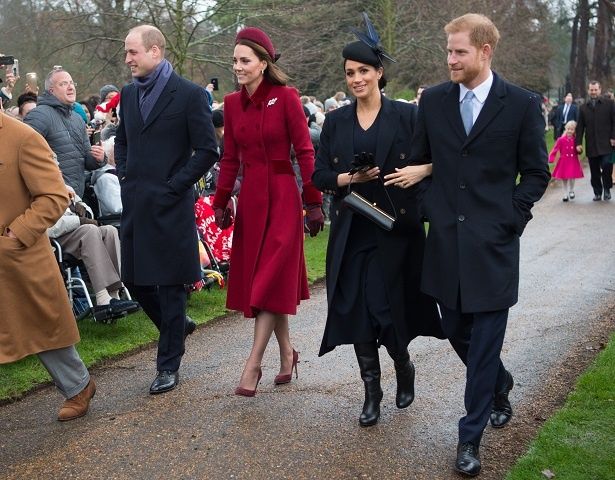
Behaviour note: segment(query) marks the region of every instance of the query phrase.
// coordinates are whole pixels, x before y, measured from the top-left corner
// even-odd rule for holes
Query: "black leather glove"
[[[226,209],[218,208],[214,209],[215,222],[219,229],[225,230],[230,227],[233,223],[234,219],[230,208],[227,207]]]
[[[306,219],[307,221],[306,223],[310,233],[310,237],[315,237],[318,233],[324,229],[324,217],[321,206],[320,204],[313,204],[306,207],[307,211]]]

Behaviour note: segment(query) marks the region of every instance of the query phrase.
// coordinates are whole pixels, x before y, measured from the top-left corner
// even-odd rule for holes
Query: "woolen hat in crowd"
[[[339,105],[336,99],[332,97],[325,99],[324,108],[325,112],[329,111],[332,108],[337,108],[340,106]]]
[[[373,66],[377,68],[383,66],[383,62],[385,58],[393,62],[397,62],[385,51],[380,43],[380,37],[366,13],[362,12],[366,28],[365,33],[353,28],[352,31],[359,40],[351,43],[345,46],[342,52],[343,59],[351,60]]]
[[[99,93],[100,97],[100,102],[104,102],[108,94],[112,92],[117,92],[119,93],[121,91],[117,87],[111,84],[107,84],[109,85],[106,85],[101,88]]]
[[[276,52],[272,42],[267,34],[261,30],[255,27],[246,27],[237,33],[235,44],[239,43],[240,40],[246,40],[254,42],[266,50],[271,59],[274,63],[280,58],[280,53],[276,54]]]
[[[219,128],[224,126],[224,120],[223,111],[219,109],[217,109],[212,111],[212,119],[213,125],[215,128]]]

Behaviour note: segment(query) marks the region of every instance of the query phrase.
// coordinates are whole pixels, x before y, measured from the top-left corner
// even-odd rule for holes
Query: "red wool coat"
[[[274,85],[264,80],[250,98],[244,89],[225,97],[224,104],[225,127],[224,150],[214,203],[215,207],[224,208],[230,196],[240,164],[243,163],[243,179],[238,202],[230,264],[227,300],[227,308],[242,311],[246,317],[253,318],[261,311],[294,315],[300,300],[309,298],[306,270],[303,249],[303,205],[290,159],[291,144],[294,148],[303,181],[303,196],[306,204],[322,204],[322,196],[310,183],[314,165],[314,153],[305,116],[296,89]]]

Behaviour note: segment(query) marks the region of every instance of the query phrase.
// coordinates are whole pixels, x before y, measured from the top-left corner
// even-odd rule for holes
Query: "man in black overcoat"
[[[194,211],[193,185],[218,160],[217,146],[210,112],[203,88],[184,79],[174,73],[171,64],[164,58],[165,40],[161,32],[153,26],[143,25],[132,29],[125,39],[126,63],[130,68],[134,81],[122,89],[119,116],[120,120],[115,141],[115,155],[117,172],[120,179],[123,209],[121,228],[122,280],[160,331],[157,358],[157,375],[150,388],[152,395],[173,389],[179,381],[178,371],[183,353],[185,336],[194,330],[194,323],[186,319],[186,292],[184,286],[201,279]]]
[[[564,99],[564,102],[556,107],[554,119],[554,139],[557,140],[564,132],[564,127],[568,121],[577,121],[578,117],[578,110],[577,106],[573,101],[573,97],[572,93],[567,93]]]
[[[433,162],[433,173],[423,201],[423,212],[430,223],[425,253],[422,282],[423,291],[437,299],[441,308],[443,329],[467,369],[465,396],[466,415],[459,421],[459,439],[455,469],[463,474],[476,475],[480,470],[479,447],[483,431],[489,420],[494,427],[503,427],[513,415],[507,394],[513,388],[513,379],[500,360],[509,308],[517,302],[519,273],[519,238],[532,215],[530,210],[543,194],[550,178],[540,97],[507,82],[491,71],[491,62],[499,37],[498,28],[484,15],[468,14],[451,21],[446,27],[448,59],[451,81],[427,89],[421,97],[411,161]]]
[[[598,81],[590,81],[588,89],[588,97],[585,104],[581,105],[576,131],[576,140],[577,150],[579,154],[583,153],[583,139],[585,135],[585,146],[589,164],[591,177],[590,181],[594,192],[594,201],[607,200],[611,200],[612,176],[613,166],[611,158],[615,144],[615,104],[611,99],[601,95],[601,87]]]

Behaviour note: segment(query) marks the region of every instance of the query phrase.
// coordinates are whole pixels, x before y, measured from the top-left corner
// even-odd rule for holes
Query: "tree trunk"
[[[586,90],[588,63],[588,56],[587,52],[588,46],[590,12],[588,0],[579,0],[577,6],[578,28],[576,36],[576,62],[571,67],[571,80],[573,93],[574,97],[583,96]]]
[[[607,0],[598,0],[597,18],[595,30],[595,37],[594,50],[591,71],[591,78],[600,82],[603,88],[610,78],[610,68],[609,49],[613,36],[613,30],[612,19]]]

